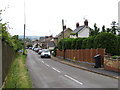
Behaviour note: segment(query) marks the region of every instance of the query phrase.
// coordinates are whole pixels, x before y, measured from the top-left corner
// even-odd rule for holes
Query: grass
[[[8,73],[6,82],[4,88],[32,88],[32,85],[29,74],[28,74],[25,63],[26,61],[26,55],[21,54],[23,53],[18,53],[15,59],[12,63],[9,73]]]

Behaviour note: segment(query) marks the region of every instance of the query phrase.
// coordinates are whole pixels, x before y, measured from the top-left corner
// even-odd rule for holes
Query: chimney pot
[[[79,26],[79,22],[76,23],[76,28],[80,27]]]
[[[88,20],[85,20],[84,23],[85,26],[88,26]]]

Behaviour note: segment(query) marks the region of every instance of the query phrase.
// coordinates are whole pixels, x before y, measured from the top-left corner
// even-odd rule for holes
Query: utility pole
[[[65,60],[65,50],[64,37],[64,20],[62,18],[62,22],[63,34],[63,57]]]
[[[26,22],[25,9],[25,0],[24,1],[24,47],[23,54],[25,54],[25,32],[26,26]]]

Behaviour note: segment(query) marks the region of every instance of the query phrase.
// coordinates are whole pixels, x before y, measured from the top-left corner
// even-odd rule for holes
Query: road
[[[52,60],[49,58],[40,58],[40,55],[39,55],[35,52],[31,50],[28,50],[28,57],[27,55],[26,65],[31,78],[32,83],[32,87],[35,88],[118,88],[118,80],[116,79],[111,78],[106,76],[104,76],[90,72],[83,70],[70,66],[66,65],[56,61]]]

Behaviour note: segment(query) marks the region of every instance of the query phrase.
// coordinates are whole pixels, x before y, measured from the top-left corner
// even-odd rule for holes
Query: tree
[[[110,33],[111,31],[111,29],[109,28],[107,28],[106,32]]]
[[[117,26],[116,21],[112,21],[111,26],[111,31],[114,35],[115,34],[117,33]]]
[[[0,33],[3,33],[1,34],[0,34],[2,37],[2,41],[4,41],[6,43],[16,51],[18,51],[20,48],[21,50],[23,45],[22,44],[18,39],[18,35],[11,36],[9,32],[8,31],[9,28],[8,25],[9,27],[8,23],[3,23],[1,22],[2,20],[0,16]],[[1,12],[0,10],[0,14],[1,16]]]
[[[105,27],[105,25],[103,25],[102,28],[102,32],[106,32]]]
[[[89,32],[90,36],[93,36],[99,34],[100,28],[97,27],[96,22],[94,25],[94,29],[91,29],[90,27],[90,34]]]
[[[108,33],[105,32],[101,33],[95,37],[94,44],[95,42],[95,48],[101,48],[105,49],[107,53],[111,53],[112,55],[116,55],[117,53],[117,47],[118,43],[116,35],[112,33]]]

